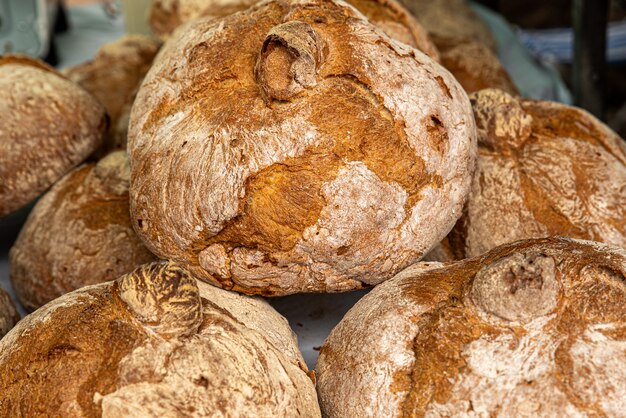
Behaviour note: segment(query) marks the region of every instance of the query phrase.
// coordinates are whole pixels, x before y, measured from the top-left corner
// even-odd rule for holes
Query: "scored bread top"
[[[445,416],[619,416],[626,408],[626,398],[620,395],[626,390],[626,251],[603,244],[562,238],[548,238],[518,242],[499,247],[482,256],[448,264],[435,264],[426,268],[419,263],[378,286],[352,308],[323,344],[316,367],[321,408],[325,417],[364,416],[404,417]]]
[[[475,157],[475,126],[466,94],[450,74],[423,53],[393,41],[342,2],[293,2],[269,1],[220,20],[200,19],[189,24],[164,46],[140,89],[131,117],[128,152],[131,164],[131,208],[135,229],[146,244],[157,256],[179,260],[207,282],[239,291],[270,295],[317,291],[345,291],[379,283],[416,260],[446,233],[459,215],[467,193]]]
[[[193,416],[214,416],[218,411],[223,416],[291,416],[320,417],[314,386],[297,347],[296,339],[286,320],[264,301],[228,292],[196,281],[183,269],[172,263],[163,262],[145,265],[115,281],[86,287],[58,298],[27,317],[0,341],[0,416],[25,416],[146,417],[179,416],[183,412]]]
[[[521,239],[559,235],[604,242],[626,249],[626,143],[605,125],[584,110],[556,103],[515,98],[499,90],[487,89],[471,96],[479,134],[479,156],[471,193],[464,214],[443,244],[449,257],[460,258],[477,256],[499,245]],[[446,259],[445,254],[437,259]]]

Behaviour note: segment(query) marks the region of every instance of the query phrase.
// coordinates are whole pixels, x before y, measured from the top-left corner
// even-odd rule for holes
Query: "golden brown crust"
[[[0,339],[19,321],[20,317],[17,311],[13,302],[8,294],[4,289],[0,288]]]
[[[471,41],[475,41],[487,47],[495,52],[496,48],[496,42],[488,27],[483,23],[481,19],[471,8],[466,0],[399,0],[426,30],[428,34],[438,48],[442,47],[446,49],[456,44]]]
[[[80,163],[101,144],[107,127],[107,118],[104,108],[89,94],[41,62],[23,57],[4,56],[0,60],[0,148],[0,216],[6,215],[31,201],[68,171]]]
[[[152,3],[149,22],[154,33],[162,39],[168,39],[176,28],[182,24],[201,17],[221,18],[246,9],[259,2],[258,0],[157,0]],[[440,59],[437,49],[430,40],[426,31],[407,11],[397,0],[347,0],[347,2],[366,16],[370,22],[381,29],[391,38],[405,43],[420,50],[435,60]]]
[[[455,258],[473,257],[502,244],[522,239],[558,235],[604,242],[626,249],[626,146],[623,140],[598,120],[583,110],[555,103],[517,99],[501,91],[489,89],[476,93],[472,98],[479,135],[479,158],[471,193],[463,215],[448,238],[448,244]]]
[[[489,88],[497,88],[511,94],[518,94],[518,91],[507,72],[496,55],[496,43],[488,28],[467,4],[466,0],[401,0],[412,13],[433,41],[439,53],[441,64],[452,73],[466,91],[470,93]]]
[[[191,21],[200,17],[215,18],[221,18],[244,10],[258,2],[258,0],[154,0],[150,8],[148,21],[151,29],[160,39],[165,40],[169,39],[175,30],[184,23]]]
[[[366,16],[369,21],[382,30],[391,38],[402,42],[408,45],[418,49],[436,61],[439,61],[439,52],[436,47],[430,39],[426,30],[404,7],[401,3],[395,0],[348,0],[346,1]]]
[[[111,127],[107,144],[107,151],[126,148],[125,138],[121,138],[126,129],[123,125],[124,116],[130,109],[138,87],[149,69],[161,45],[158,41],[148,36],[133,34],[123,36],[117,40],[103,46],[96,54],[93,60],[77,65],[66,70],[65,74],[69,79],[83,87],[104,105],[111,119]],[[126,125],[128,120],[126,115]]]
[[[294,337],[285,320],[264,301],[238,295],[197,283],[186,271],[171,263],[158,263],[144,266],[116,281],[86,287],[57,299],[26,318],[0,342],[0,416],[23,416],[146,417],[179,416],[183,411],[191,416],[237,416],[320,417],[314,386],[308,375]],[[266,334],[262,326],[270,326]]]
[[[476,41],[468,41],[455,43],[450,46],[439,46],[441,62],[442,65],[451,72],[463,87],[467,93],[471,93],[488,88],[496,88],[516,96],[519,93],[508,74],[495,54],[486,46]]]
[[[68,174],[37,202],[10,252],[11,281],[19,299],[24,307],[33,310],[64,294],[84,286],[112,280],[135,269],[139,265],[156,260],[155,256],[146,249],[133,230],[130,219],[128,194],[130,170],[125,152],[119,151],[108,155],[96,164],[86,164]]]
[[[376,284],[415,261],[433,245],[432,240],[448,231],[460,211],[474,163],[474,123],[464,91],[450,75],[426,56],[388,38],[352,8],[338,2],[285,3],[272,0],[221,20],[196,20],[167,42],[141,87],[131,118],[129,153],[132,168],[131,209],[137,232],[154,254],[182,262],[203,280],[226,288],[254,294],[275,295],[299,292],[346,291]]]
[[[626,251],[602,244],[563,238],[547,238],[519,242],[499,247],[480,257],[444,265],[409,269],[376,288],[353,307],[331,334],[322,348],[316,368],[321,407],[325,417],[352,416],[418,417],[429,416],[619,416],[626,407],[626,400],[620,395],[626,387]]]

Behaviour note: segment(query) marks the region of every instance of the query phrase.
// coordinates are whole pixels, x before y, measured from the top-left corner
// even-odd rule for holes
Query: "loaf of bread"
[[[10,252],[10,269],[13,286],[20,301],[25,308],[33,310],[62,295],[84,286],[113,280],[145,263],[156,260],[155,256],[147,250],[133,230],[130,218],[128,193],[130,173],[127,157],[125,151],[116,151],[96,163],[86,164],[69,173],[38,201],[28,218]]]
[[[58,298],[22,320],[0,343],[0,415],[4,417],[70,416],[83,417],[319,417],[320,413],[313,382],[298,350],[296,339],[286,320],[264,301],[236,294],[197,282],[186,271],[171,263],[155,263],[143,266],[115,281],[86,287]]]
[[[559,235],[604,242],[626,249],[626,143],[606,126],[584,110],[556,103],[521,99],[497,90],[485,90],[471,96],[479,135],[479,158],[470,196],[463,215],[451,233],[434,254],[428,257],[437,260],[457,259],[476,256],[502,244],[528,238]]]
[[[219,18],[244,10],[259,2],[259,0],[154,0],[151,5],[149,23],[154,33],[162,39],[168,39],[176,28],[184,23],[200,17]],[[367,17],[370,22],[381,29],[390,37],[405,43],[420,50],[437,61],[439,56],[436,48],[429,38],[425,30],[407,11],[397,0],[345,0],[356,8]]]
[[[392,40],[343,2],[313,0],[297,2],[268,1],[220,20],[199,19],[180,29],[164,46],[143,83],[132,111],[129,133],[129,157],[131,165],[131,210],[135,229],[149,249],[163,259],[176,259],[208,283],[251,294],[280,295],[301,292],[345,291],[376,285],[419,259],[448,232],[459,215],[468,192],[475,160],[475,126],[467,95],[449,73],[424,54]]]
[[[0,339],[19,321],[20,317],[16,309],[14,304],[9,296],[6,291],[0,287]]]
[[[149,69],[160,46],[158,41],[148,36],[133,34],[129,34],[103,46],[91,61],[70,68],[64,72],[68,78],[81,86],[97,98],[105,107],[111,119],[109,138],[106,145],[106,150],[121,149],[126,149],[126,138],[128,115],[138,87]]]
[[[470,41],[475,41],[487,47],[492,51],[496,52],[496,42],[489,29],[477,14],[470,7],[467,0],[399,0],[426,30],[437,47]]]
[[[518,94],[518,91],[512,80],[495,53],[483,44],[474,40],[468,40],[464,41],[455,41],[451,43],[440,42],[439,47],[441,64],[452,73],[459,83],[462,85],[466,92],[471,93],[488,88],[496,88],[513,95]]]
[[[451,72],[468,93],[487,88],[497,88],[512,94],[518,94],[518,90],[496,54],[496,43],[489,29],[469,6],[466,0],[399,0],[406,6],[419,22],[433,41],[440,55],[441,64]]]
[[[91,95],[42,62],[19,56],[0,56],[0,134],[0,216],[5,215],[27,204],[87,157],[102,143],[108,124],[105,110]]]
[[[324,343],[316,367],[320,403],[324,417],[544,417],[622,416],[626,410],[626,294],[626,251],[603,244],[562,238],[547,238],[520,242],[499,247],[480,257],[445,265],[410,268],[377,287],[352,308]]]
[[[212,18],[221,18],[240,11],[244,10],[258,2],[258,0],[153,0],[150,7],[148,22],[152,32],[162,40],[166,40],[171,37],[175,29],[185,23],[201,17]]]

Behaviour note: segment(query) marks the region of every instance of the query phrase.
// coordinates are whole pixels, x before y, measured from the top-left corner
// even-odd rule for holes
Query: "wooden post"
[[[604,105],[606,82],[606,36],[609,0],[573,0],[574,47],[573,68],[573,83],[575,104],[589,111],[600,119],[604,118]]]

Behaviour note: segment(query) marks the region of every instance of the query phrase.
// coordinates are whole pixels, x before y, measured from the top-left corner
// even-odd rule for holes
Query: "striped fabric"
[[[517,29],[517,34],[520,40],[528,49],[532,54],[542,60],[555,62],[571,63],[573,58],[573,28],[559,28],[557,29],[533,30],[527,30]],[[610,63],[615,63],[626,62],[626,21],[610,22],[607,31],[607,58]]]

